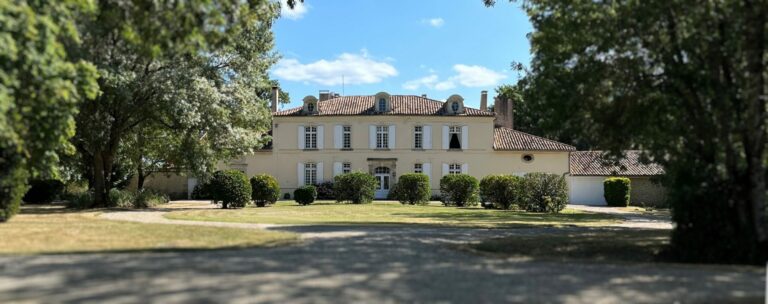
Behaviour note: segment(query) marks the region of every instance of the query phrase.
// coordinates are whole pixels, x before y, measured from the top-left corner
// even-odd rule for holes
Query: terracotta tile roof
[[[573,176],[610,176],[614,175],[621,176],[652,176],[664,174],[663,168],[659,165],[654,163],[646,164],[642,163],[640,157],[642,151],[632,150],[628,150],[618,164],[607,161],[604,157],[605,153],[602,151],[580,151],[572,152],[570,156],[570,174]]]
[[[503,150],[518,151],[522,150],[527,151],[574,151],[576,150],[574,146],[569,145],[552,140],[522,132],[509,128],[494,128],[494,143],[493,148],[496,150]]]
[[[391,111],[384,113],[379,113],[375,111],[375,96],[344,96],[318,102],[319,112],[319,116],[367,115],[412,115],[419,116],[444,115],[444,102],[423,97],[411,95],[391,95]],[[493,112],[479,110],[473,108],[465,107],[465,114],[460,116],[494,116]],[[274,116],[301,116],[302,107],[298,107],[280,111],[273,113]]]

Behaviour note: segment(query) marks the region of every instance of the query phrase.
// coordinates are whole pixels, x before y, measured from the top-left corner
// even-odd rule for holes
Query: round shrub
[[[631,182],[629,178],[617,177],[607,178],[604,182],[604,197],[608,206],[621,207],[625,207],[629,205],[630,200]]]
[[[211,185],[211,181],[210,180],[205,182],[199,183],[195,186],[191,195],[191,198],[195,200],[212,200],[213,198]]]
[[[490,175],[483,178],[479,183],[480,194],[484,202],[490,202],[493,207],[500,209],[510,209],[510,207],[517,205],[520,199],[522,188],[522,178],[517,176],[509,175]],[[483,204],[485,208],[487,205]]]
[[[22,199],[26,203],[30,203],[34,204],[43,203],[49,203],[58,198],[62,193],[64,189],[64,183],[59,180],[53,179],[47,179],[43,180],[34,180],[30,181],[30,187]]]
[[[317,199],[324,200],[333,200],[335,199],[334,188],[334,183],[330,181],[326,181],[319,184],[315,185],[317,192]]]
[[[353,173],[342,174],[335,177],[334,182],[334,191],[337,202],[348,201],[355,204],[368,203],[372,202],[378,183],[375,177],[367,173],[361,172],[351,172]]]
[[[416,204],[425,205],[430,201],[431,190],[429,178],[426,174],[418,173],[410,173],[400,176],[398,181],[393,190],[393,198],[399,201],[403,204],[409,204],[413,205]]]
[[[564,209],[568,202],[568,196],[567,185],[564,177],[558,174],[536,173],[527,173],[523,179],[521,191],[521,199],[519,203],[520,208],[530,212],[540,212],[557,213]]]
[[[447,206],[452,206],[463,207],[476,205],[479,200],[478,194],[479,188],[478,180],[473,176],[465,174],[449,174],[442,177],[440,181],[440,188],[443,204]]]
[[[291,194],[289,193],[284,193],[283,195],[283,199],[287,200],[291,199]]]
[[[251,186],[245,174],[236,170],[228,170],[226,171],[218,171],[214,173],[211,182],[211,186],[213,201],[216,204],[221,204],[222,208],[242,208],[251,200]]]
[[[250,181],[252,192],[251,197],[257,207],[264,207],[268,204],[275,203],[279,199],[280,189],[278,182],[273,176],[266,174],[260,174],[262,175],[257,175],[251,178]]]
[[[134,202],[136,198],[133,192],[125,190],[121,190],[116,188],[111,188],[108,194],[109,196],[110,206],[122,208],[131,208],[134,206]]]
[[[304,186],[297,188],[294,192],[294,198],[297,203],[301,205],[308,205],[314,202],[317,195],[317,192],[315,187],[311,185],[306,185],[308,186]]]

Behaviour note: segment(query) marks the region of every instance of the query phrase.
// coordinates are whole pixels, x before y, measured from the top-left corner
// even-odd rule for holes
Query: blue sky
[[[510,65],[513,61],[529,64],[530,58],[530,46],[526,36],[532,29],[527,17],[517,4],[501,1],[494,7],[486,8],[480,0],[456,0],[448,1],[426,0],[411,1],[389,0],[363,0],[353,1],[331,0],[305,0],[304,4],[293,10],[283,10],[281,17],[274,26],[276,48],[283,58],[270,70],[271,77],[280,80],[282,89],[290,93],[292,101],[288,107],[299,105],[305,95],[317,95],[319,90],[326,89],[346,95],[371,95],[383,90],[391,94],[428,95],[431,99],[444,100],[452,94],[461,94],[469,107],[478,107],[480,90],[488,90],[491,102],[495,87],[505,83],[515,83],[519,73],[511,70]],[[342,89],[342,75],[345,83]]]

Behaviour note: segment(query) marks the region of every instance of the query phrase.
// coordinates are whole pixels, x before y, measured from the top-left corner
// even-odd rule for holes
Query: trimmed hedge
[[[335,198],[334,187],[334,182],[328,181],[315,185],[317,192],[317,199],[324,200],[334,200]]]
[[[297,188],[294,192],[294,198],[297,203],[301,205],[308,205],[314,202],[317,195],[317,192],[315,187],[311,185],[306,185],[308,186],[304,186]]]
[[[404,204],[408,204],[415,205],[413,204],[425,205],[429,203],[431,192],[429,177],[425,174],[419,173],[408,173],[400,176],[398,181],[393,190],[393,198]]]
[[[273,204],[279,199],[280,193],[280,188],[277,180],[272,176],[268,174],[255,175],[250,179],[250,183],[252,192],[251,197],[257,207],[264,207],[268,204]]]
[[[524,176],[522,184],[521,200],[519,206],[523,209],[530,212],[540,212],[557,213],[564,209],[568,202],[568,195],[567,184],[564,177],[558,174],[538,173],[529,173]]]
[[[479,200],[478,191],[479,193],[479,184],[477,179],[471,175],[463,174],[449,174],[442,177],[440,181],[440,188],[443,204],[447,206],[452,206],[463,207],[476,205]]]
[[[229,170],[225,171],[218,171],[214,173],[211,182],[211,186],[213,201],[214,204],[221,204],[223,209],[234,208],[240,208],[245,207],[247,203],[251,200],[251,186],[247,177],[244,173],[236,170]]]
[[[629,178],[617,177],[607,178],[604,182],[604,197],[608,206],[621,207],[625,207],[629,205],[630,201],[631,182]]]
[[[374,176],[363,172],[353,172],[339,175],[334,178],[334,191],[337,203],[338,202],[348,201],[354,204],[369,203],[373,200],[378,183]]]
[[[511,175],[490,175],[483,178],[479,183],[480,194],[484,202],[489,202],[496,208],[505,210],[518,205],[522,199],[523,191],[523,178]]]
[[[38,204],[41,203],[50,203],[61,195],[64,190],[64,184],[62,181],[54,179],[47,179],[45,180],[34,180],[30,181],[30,189],[26,193],[22,199],[26,203]]]

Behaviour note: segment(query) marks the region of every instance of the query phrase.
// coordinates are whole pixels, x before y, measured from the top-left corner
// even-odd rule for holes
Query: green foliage
[[[337,175],[334,179],[334,191],[337,203],[338,202],[348,201],[354,204],[369,203],[373,200],[378,183],[374,176],[364,172],[353,172],[345,174]]]
[[[327,181],[316,185],[315,186],[317,190],[317,199],[326,200],[334,200],[335,198],[334,187],[334,183],[331,181]]]
[[[524,176],[522,183],[522,188],[520,204],[520,208],[530,212],[537,212],[558,213],[565,208],[568,203],[568,190],[566,181],[564,177],[558,174],[538,173],[529,173]]]
[[[93,193],[89,191],[84,191],[86,192],[72,193],[70,194],[67,201],[67,207],[74,209],[83,209],[92,208],[94,201],[94,197]]]
[[[251,186],[247,177],[244,173],[236,170],[229,170],[225,171],[216,171],[213,175],[211,182],[211,186],[213,201],[214,204],[221,204],[223,209],[232,208],[243,208],[251,199]]]
[[[279,199],[280,191],[280,187],[277,180],[272,176],[268,174],[263,174],[252,177],[250,180],[252,192],[251,197],[258,207],[264,207],[268,204],[275,203]]]
[[[511,175],[490,175],[481,179],[479,186],[481,198],[485,201],[491,202],[496,208],[505,210],[518,205],[522,199],[523,185],[523,178]]]
[[[162,193],[148,189],[143,189],[136,194],[135,199],[133,203],[133,208],[141,209],[146,208],[154,207],[160,205],[165,204],[169,202],[169,197]]]
[[[283,199],[288,200],[291,198],[291,194],[289,193],[284,193],[283,195]]]
[[[768,19],[765,15],[766,2],[714,1],[692,5],[692,1],[583,1],[566,3],[555,0],[529,0],[523,2],[534,29],[530,36],[533,53],[531,65],[522,81],[525,102],[534,105],[534,111],[540,111],[539,127],[550,132],[566,130],[619,156],[622,149],[643,149],[649,158],[665,168],[663,183],[667,189],[675,227],[672,237],[670,254],[681,261],[700,262],[764,264],[768,257],[768,223],[766,191],[768,131],[766,88],[768,84],[768,44],[764,43]]]
[[[311,185],[307,185],[297,188],[294,192],[294,198],[297,203],[301,205],[308,205],[314,202],[316,198],[317,194],[316,188]]]
[[[621,207],[625,207],[629,205],[630,201],[631,183],[629,178],[613,177],[604,180],[604,197],[606,201],[608,206]]]
[[[430,202],[431,190],[429,178],[426,174],[418,173],[408,173],[400,176],[397,183],[392,191],[393,193],[393,198],[399,201],[403,204],[409,204],[413,205],[415,204],[424,205]]]
[[[133,192],[126,190],[121,190],[112,188],[109,193],[110,203],[113,206],[121,208],[132,208],[135,200],[135,196]]]
[[[23,198],[24,203],[49,203],[58,198],[64,192],[64,184],[62,181],[55,179],[44,179],[42,180],[34,180],[30,181],[30,187]]]
[[[449,174],[442,177],[440,181],[440,188],[443,204],[447,206],[451,206],[464,207],[476,205],[479,200],[479,184],[477,179],[471,175],[463,174]]]
[[[211,180],[199,183],[195,186],[191,195],[191,198],[195,200],[213,200],[213,191],[211,185]]]

